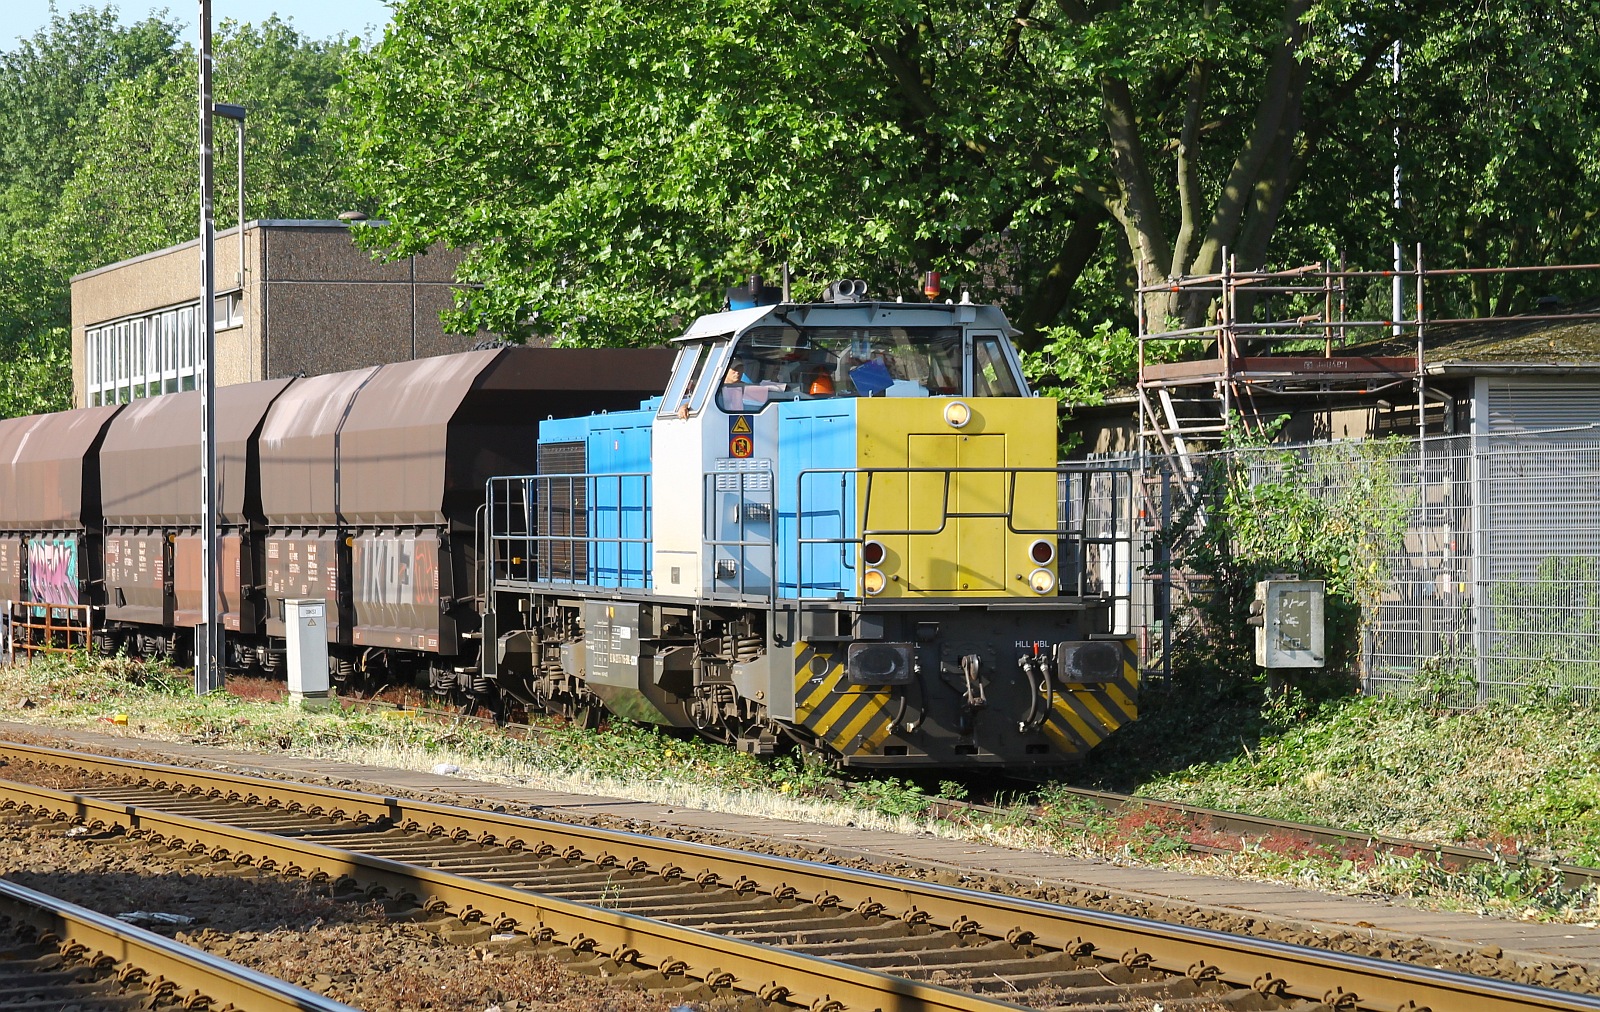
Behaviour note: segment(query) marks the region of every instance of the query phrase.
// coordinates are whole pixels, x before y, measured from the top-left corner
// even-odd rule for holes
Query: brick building
[[[460,254],[442,251],[380,264],[351,241],[350,228],[374,225],[317,220],[258,220],[245,223],[242,273],[238,228],[219,233],[215,246],[217,383],[223,385],[301,374],[312,375],[465,350],[479,338],[443,333],[439,314],[452,305],[453,274]],[[195,388],[200,334],[197,319],[200,244],[195,240],[85,272],[71,279],[72,359],[75,405],[88,406]]]

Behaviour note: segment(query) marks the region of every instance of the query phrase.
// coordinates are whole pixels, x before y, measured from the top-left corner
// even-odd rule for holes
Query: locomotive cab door
[[[722,439],[723,416],[707,406],[725,368],[727,337],[687,344],[680,353],[674,372],[653,425],[651,475],[653,557],[651,563],[653,589],[659,594],[677,597],[699,597],[704,590],[705,546],[703,532],[706,495],[704,476],[716,441]]]

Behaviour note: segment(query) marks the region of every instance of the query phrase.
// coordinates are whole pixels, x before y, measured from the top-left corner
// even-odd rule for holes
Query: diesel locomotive
[[[1056,465],[1056,404],[1030,394],[1002,311],[965,302],[873,302],[860,282],[839,282],[814,304],[752,295],[693,322],[670,350],[493,349],[315,377],[222,387],[218,395],[222,583],[219,602],[230,666],[271,672],[283,667],[285,599],[325,599],[331,675],[341,686],[417,681],[505,709],[513,703],[585,720],[601,713],[696,732],[761,755],[798,745],[842,765],[872,768],[1050,767],[1073,761],[1137,713],[1139,670],[1125,631],[1134,475],[1118,467]],[[18,619],[56,604],[86,612],[96,649],[186,658],[199,617],[198,398],[189,392],[0,423],[0,599]]]

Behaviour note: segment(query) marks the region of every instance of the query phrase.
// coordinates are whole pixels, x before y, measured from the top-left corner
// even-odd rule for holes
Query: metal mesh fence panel
[[[1447,702],[1464,703],[1492,697],[1516,699],[1562,691],[1585,698],[1600,690],[1600,442],[1592,429],[1523,433],[1499,433],[1396,440],[1382,459],[1383,477],[1409,505],[1403,536],[1383,560],[1387,583],[1375,608],[1369,610],[1360,651],[1363,685],[1372,692],[1424,690]],[[1283,448],[1235,450],[1193,457],[1196,468],[1229,466],[1262,481],[1293,473],[1312,495],[1337,496],[1372,476],[1361,469],[1374,466],[1371,455],[1338,452],[1339,443]],[[1295,468],[1284,463],[1291,457],[1320,464]]]

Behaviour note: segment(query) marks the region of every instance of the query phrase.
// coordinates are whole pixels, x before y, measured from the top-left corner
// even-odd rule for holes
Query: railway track
[[[0,948],[0,1007],[43,1010],[132,1010],[167,1007],[218,1012],[357,1012],[349,1006],[41,892],[0,880],[0,911],[12,935],[26,934],[30,940],[5,943]]]
[[[1472,847],[1263,817],[1162,800],[1057,784],[1052,789],[1061,797],[1092,806],[1112,816],[1138,810],[1175,813],[1195,827],[1247,837],[1289,836],[1319,846],[1367,846],[1389,854],[1425,856],[1447,870],[1460,871],[1483,865],[1506,864],[1543,870],[1558,877],[1566,890],[1600,889],[1600,869],[1565,863],[1520,852],[1509,854],[1486,847]],[[930,800],[929,815],[949,821],[989,821],[1016,820],[1018,809],[935,797]],[[380,711],[399,711],[416,715],[420,719],[445,724],[468,722],[490,727],[496,726],[492,719],[430,707],[397,708],[390,704],[355,699],[354,705]],[[501,731],[516,737],[536,735],[537,729],[525,724],[500,724]],[[1083,819],[1056,820],[1069,826],[1084,827]],[[1213,851],[1218,848],[1190,844],[1194,851]],[[1034,809],[1031,817],[1037,822],[1044,813]]]
[[[449,919],[448,936],[469,942],[519,941],[545,947],[622,983],[690,997],[741,995],[770,1008],[948,1010],[1183,1007],[1245,1010],[1317,1007],[1392,1011],[1600,1010],[1600,999],[1419,967],[722,848],[330,788],[3,743],[0,753],[17,779],[0,782],[0,807],[136,833],[190,853],[195,861],[226,861],[328,880],[338,889],[414,904],[429,916]],[[22,783],[29,775],[69,789]]]

